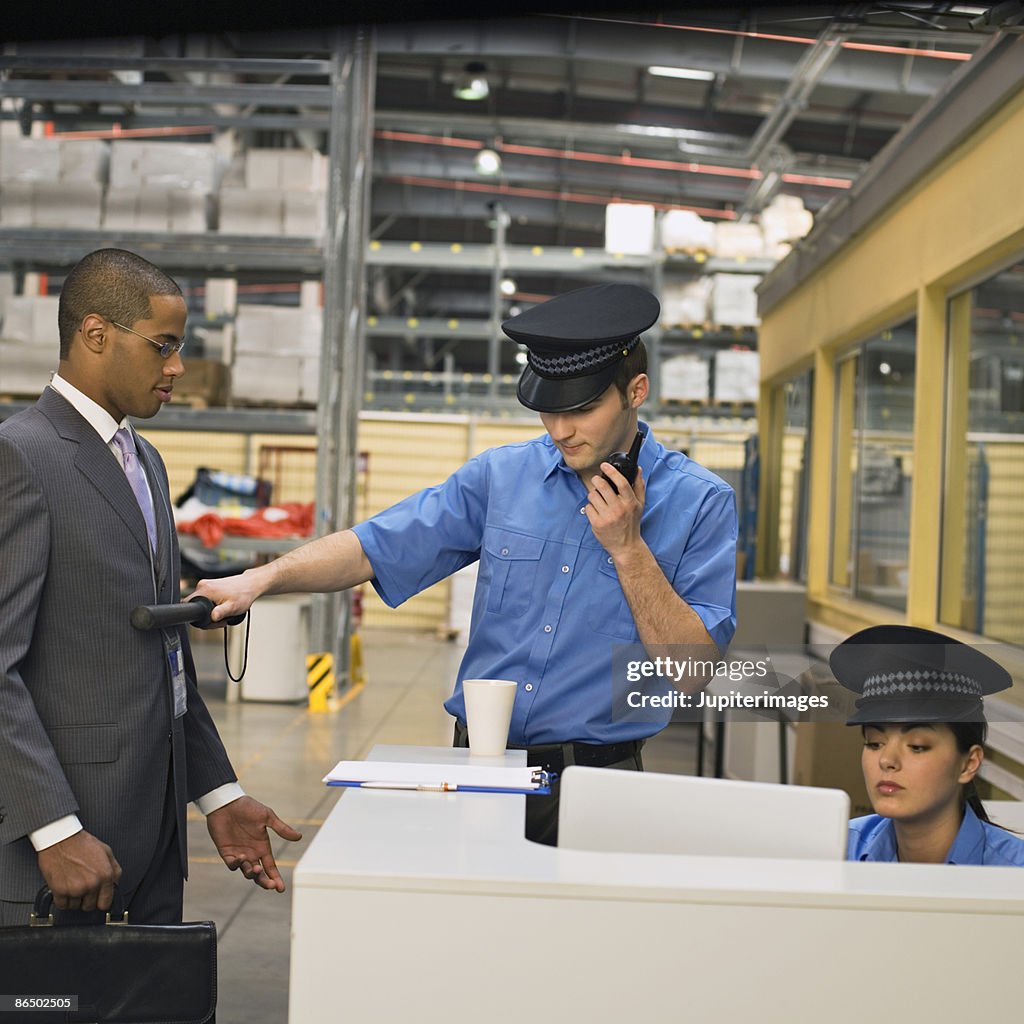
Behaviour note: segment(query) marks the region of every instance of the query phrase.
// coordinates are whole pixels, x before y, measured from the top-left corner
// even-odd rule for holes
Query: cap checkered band
[[[636,346],[639,340],[638,336],[629,341],[614,343],[571,353],[554,356],[541,356],[531,350],[528,353],[528,363],[541,376],[551,378],[580,376],[611,364],[617,358],[625,357]]]
[[[984,695],[981,686],[974,678],[960,674],[938,670],[909,670],[872,675],[865,680],[862,695],[866,698],[888,698],[921,695],[936,697],[965,697],[980,698]]]

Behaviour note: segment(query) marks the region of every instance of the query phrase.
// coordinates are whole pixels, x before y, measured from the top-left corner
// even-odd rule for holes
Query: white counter
[[[538,846],[522,838],[523,796],[495,794],[353,791],[345,792],[295,869],[289,1024],[463,1021],[492,1024],[556,1021],[625,1022],[629,1013],[654,1024],[661,1021],[862,1024],[869,1015],[906,1013],[944,1023],[982,1012],[987,1019],[1017,1020],[1024,995],[1024,871],[1016,869],[594,853]],[[469,757],[460,749],[376,746],[372,759],[449,763]],[[524,752],[509,752],[506,762],[524,764]]]

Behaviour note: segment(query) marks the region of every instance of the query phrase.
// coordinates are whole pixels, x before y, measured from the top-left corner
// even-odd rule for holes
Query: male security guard
[[[642,643],[648,651],[668,645],[711,645],[715,656],[728,645],[735,628],[735,550],[737,526],[734,496],[728,485],[679,452],[667,450],[637,416],[649,392],[645,349],[639,335],[656,321],[660,308],[653,294],[630,284],[601,284],[560,295],[503,323],[503,331],[528,349],[528,362],[517,388],[520,402],[539,413],[547,435],[490,450],[470,460],[443,483],[415,494],[351,529],[316,540],[265,566],[228,579],[201,582],[198,591],[216,602],[215,619],[243,610],[264,593],[341,590],[369,580],[386,603],[392,607],[474,561],[480,562],[468,645],[447,710],[456,718],[456,744],[466,743],[463,678],[509,678],[518,682],[509,736],[510,746],[528,748],[530,761],[559,770],[570,763],[640,769],[642,741],[668,723],[670,709],[660,719],[622,720],[612,712],[611,653],[614,644]],[[557,835],[557,798],[529,797],[526,835],[553,844]],[[639,428],[644,436],[633,486],[606,461],[611,453],[628,449]]]

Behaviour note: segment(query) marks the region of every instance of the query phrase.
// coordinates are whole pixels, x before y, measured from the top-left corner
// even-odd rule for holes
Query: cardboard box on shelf
[[[27,346],[52,346],[52,352],[56,353],[58,330],[57,326],[58,296],[13,295],[6,298],[0,314],[0,336]]]
[[[319,237],[323,235],[326,229],[326,202],[324,193],[310,192],[286,192],[283,199],[283,234],[291,236],[304,236]]]
[[[295,405],[300,401],[301,387],[301,361],[299,357],[254,353],[236,353],[231,370],[231,396],[236,404],[278,403],[284,405]]]
[[[315,150],[289,149],[291,150],[279,150],[279,162],[280,188],[290,191],[326,192],[327,187],[327,168],[328,162],[324,156]]]
[[[655,211],[653,206],[644,204],[616,203],[609,203],[606,208],[605,233],[605,251],[612,253],[626,255],[648,255],[653,251]]]
[[[27,183],[46,182],[56,182],[60,180],[61,161],[59,140],[54,138],[29,138],[20,136],[4,137],[0,143],[0,183],[19,182]]]
[[[709,396],[710,367],[707,359],[701,356],[692,354],[682,354],[663,360],[661,364],[661,375],[660,379],[661,399],[665,401],[695,401],[706,402]]]
[[[0,223],[5,227],[31,227],[34,223],[34,188],[30,182],[14,181],[7,181],[0,185]]]
[[[757,311],[757,299],[756,288],[761,280],[760,275],[719,273],[712,276],[711,320],[720,326],[756,326],[760,323]]]
[[[309,192],[325,192],[327,187],[327,159],[316,150],[304,149],[257,149],[247,150],[244,160],[244,184],[249,189]]]
[[[219,232],[230,234],[278,235],[282,233],[283,219],[283,201],[284,193],[279,190],[261,190],[224,187],[219,192]]]
[[[178,190],[171,190],[169,197],[169,231],[194,234],[204,233],[207,229],[207,194],[201,192]]]
[[[47,345],[0,336],[0,394],[16,396],[37,396],[45,388],[58,364],[58,350],[56,339]],[[54,339],[56,338],[56,325],[54,325]]]
[[[111,188],[127,188],[149,186],[209,192],[216,187],[218,161],[216,148],[210,143],[186,143],[167,141],[158,142],[130,140],[116,140],[111,144],[109,182]]]
[[[693,211],[685,210],[669,210],[664,215],[661,222],[661,235],[662,247],[668,252],[677,251],[688,253],[713,253],[715,249],[715,222],[705,220]]]
[[[102,216],[104,230],[164,232],[170,228],[170,210],[172,190],[165,187],[142,186],[127,188],[108,188]]]
[[[705,325],[709,318],[712,282],[710,277],[704,276],[685,282],[668,282],[664,285],[661,304],[661,324],[665,327],[686,327]]]
[[[235,353],[271,354],[279,356],[319,356],[322,336],[322,315],[319,310],[252,304],[239,305],[235,323],[236,330]]]
[[[223,406],[227,404],[230,393],[230,382],[229,367],[219,360],[188,357],[185,361],[186,372],[174,384],[174,401],[199,407]]]
[[[93,230],[100,228],[102,211],[102,186],[97,183],[81,181],[39,182],[34,185],[33,208],[33,220],[36,227],[45,227]]]
[[[715,253],[719,258],[732,259],[758,258],[764,254],[764,241],[761,228],[758,224],[750,223],[721,222],[716,225]]]
[[[738,402],[756,402],[759,396],[759,353],[752,351],[722,351],[715,354],[715,397],[717,401]]]
[[[61,181],[71,181],[101,184],[105,181],[108,169],[110,145],[107,141],[96,139],[81,139],[65,140],[61,139],[59,143],[60,177]]]

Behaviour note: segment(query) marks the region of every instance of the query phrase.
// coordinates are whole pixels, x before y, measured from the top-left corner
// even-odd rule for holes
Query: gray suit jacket
[[[198,690],[184,626],[180,628],[188,676],[188,712],[175,720],[171,685],[160,631],[138,632],[128,622],[135,606],[179,600],[179,552],[169,508],[167,473],[155,449],[140,438],[139,452],[152,488],[158,532],[158,550],[152,561],[143,516],[121,466],[93,428],[56,392],[48,388],[35,406],[0,423],[0,900],[31,900],[42,882],[28,832],[75,812],[87,830],[110,845],[123,870],[121,889],[130,898],[153,855],[170,773],[178,815],[179,849],[183,877],[187,867],[185,813],[187,802],[235,779],[230,762]]]

